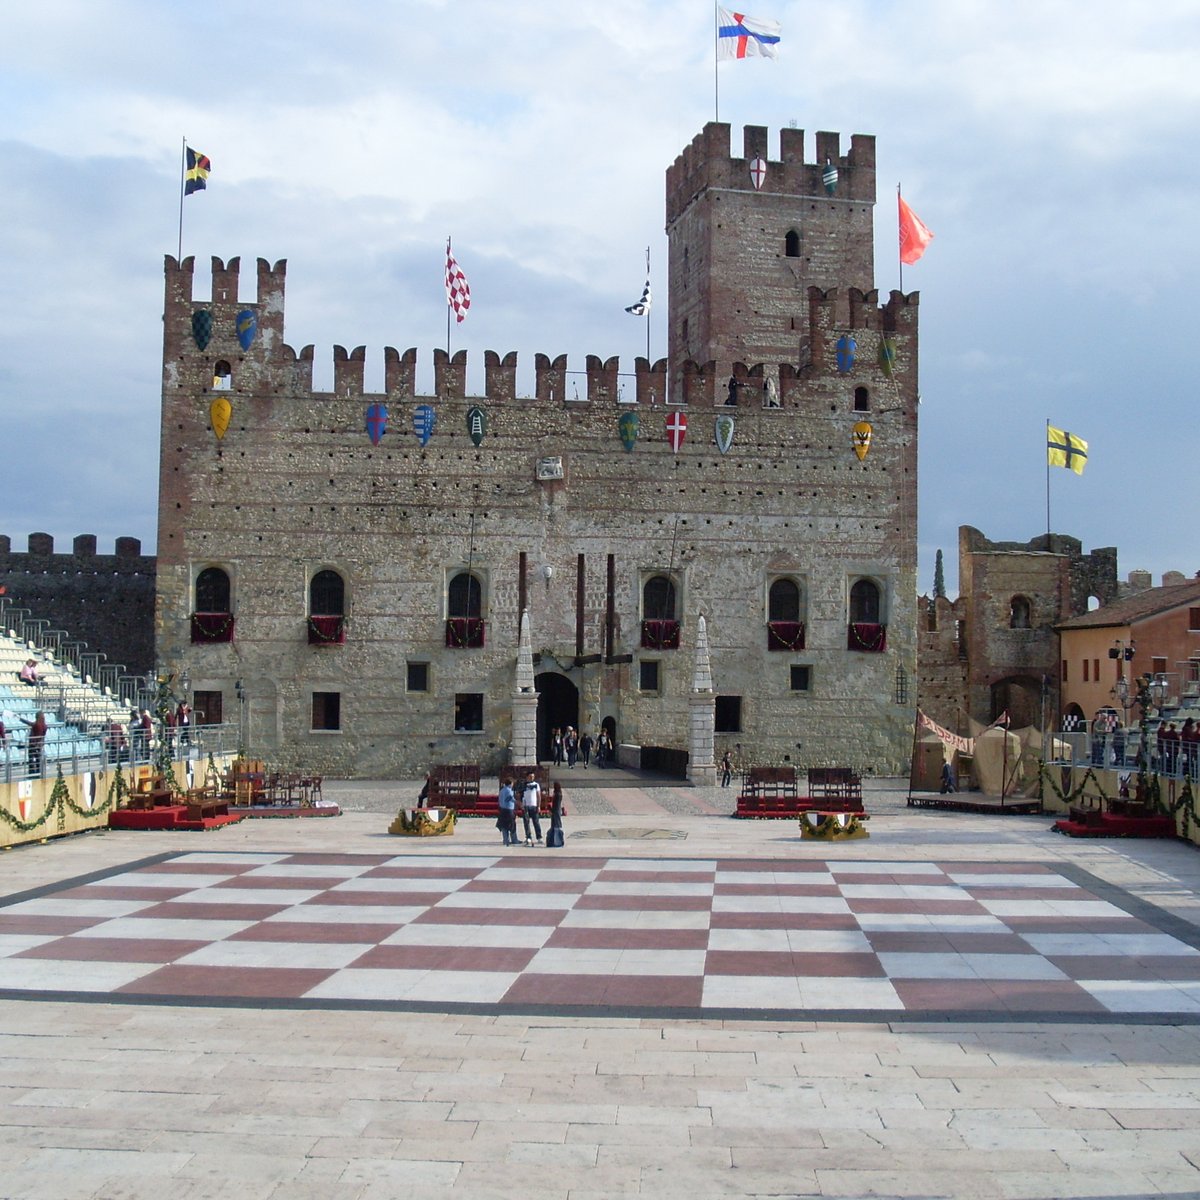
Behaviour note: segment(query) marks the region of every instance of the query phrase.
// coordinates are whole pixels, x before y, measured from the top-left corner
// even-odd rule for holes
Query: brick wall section
[[[140,540],[130,537],[116,538],[114,554],[97,554],[97,539],[93,534],[75,537],[71,553],[55,553],[53,537],[46,533],[33,533],[28,536],[27,552],[12,552],[10,536],[0,536],[0,583],[15,608],[29,609],[33,617],[49,619],[50,628],[67,630],[71,640],[87,641],[89,649],[105,653],[109,662],[125,664],[131,674],[145,674],[154,668],[154,620],[156,565],[154,556],[142,555]]]
[[[958,707],[977,721],[987,723],[1007,709],[1015,726],[1040,725],[1042,714],[1042,680],[1046,681],[1045,713],[1052,722],[1059,711],[1059,643],[1055,625],[1088,610],[1090,596],[1107,605],[1118,596],[1117,551],[1109,546],[1084,554],[1079,540],[1060,534],[1042,535],[1025,543],[990,541],[979,530],[964,525],[959,532],[959,599],[947,609],[939,602],[937,634],[922,640],[920,694],[949,716],[952,673],[946,674],[951,659],[954,621],[963,621],[965,632],[965,681]],[[1013,597],[1029,600],[1030,620],[1028,629],[1011,627]],[[922,611],[929,601],[922,597]],[[955,729],[953,721],[941,721]]]

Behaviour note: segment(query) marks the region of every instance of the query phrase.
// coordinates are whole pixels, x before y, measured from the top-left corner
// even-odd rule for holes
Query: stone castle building
[[[364,394],[365,348],[334,348],[333,392],[312,390],[314,351],[285,343],[285,263],[258,261],[255,299],[239,298],[239,261],[213,259],[210,293],[196,290],[193,259],[166,259],[157,620],[159,669],[188,674],[198,711],[243,723],[256,755],[351,777],[413,777],[433,763],[474,761],[491,770],[526,753],[522,722],[536,712],[537,752],[546,758],[550,729],[571,724],[676,761],[687,752],[701,658],[711,670],[714,750],[746,763],[842,764],[891,774],[908,768],[916,693],[917,296],[893,292],[881,306],[873,281],[874,139],[821,133],[807,162],[804,131],[784,128],[771,158],[766,128],[746,127],[741,153],[731,153],[729,125],[710,123],[668,170],[669,357],[633,363],[633,384],[619,388],[619,360],[586,357],[586,387],[568,389],[566,356],[536,355],[534,395],[518,395],[516,354],[484,354],[485,394],[466,395],[466,352],[433,351],[434,392],[415,392],[417,351],[385,348],[385,391]],[[534,692],[523,691],[517,651],[525,612]]]
[[[1025,543],[992,541],[972,526],[959,527],[959,598],[922,596],[919,659],[921,708],[930,718],[952,731],[967,733],[966,717],[987,725],[1007,711],[1013,727],[1056,725],[1060,707],[1059,624],[1089,611],[1089,604],[1108,605],[1118,597],[1117,549],[1105,546],[1084,554],[1080,540],[1063,534],[1040,535]]]

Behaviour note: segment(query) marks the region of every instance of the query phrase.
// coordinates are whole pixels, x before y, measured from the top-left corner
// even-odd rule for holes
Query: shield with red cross
[[[366,407],[365,426],[372,445],[378,445],[387,430],[389,413],[386,404],[374,403]]]
[[[761,190],[767,174],[767,163],[760,157],[756,157],[750,162],[749,172],[753,186],[756,191]]]
[[[688,421],[685,413],[676,411],[671,413],[666,419],[666,431],[668,441],[674,453],[678,453],[685,439]]]

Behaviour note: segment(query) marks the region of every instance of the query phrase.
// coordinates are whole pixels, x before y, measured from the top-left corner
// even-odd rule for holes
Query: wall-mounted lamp
[[[545,582],[548,586],[552,578],[555,571],[551,565],[547,564],[542,567],[542,574]]]

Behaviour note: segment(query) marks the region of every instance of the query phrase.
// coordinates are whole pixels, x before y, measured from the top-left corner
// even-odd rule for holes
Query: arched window
[[[309,591],[309,610],[311,616],[343,616],[345,611],[345,588],[342,576],[336,570],[326,569],[315,574],[311,581]]]
[[[855,388],[854,395],[854,411],[869,411],[870,407],[870,398],[868,388],[860,386]]]
[[[643,591],[643,618],[649,620],[673,620],[675,616],[676,595],[674,583],[667,576],[657,575],[646,581]]]
[[[796,258],[800,257],[800,237],[799,232],[793,229],[788,231],[785,237],[785,256],[789,258]]]
[[[209,567],[201,571],[196,580],[195,587],[195,611],[202,613],[227,613],[231,612],[230,601],[230,580],[227,572],[218,567]]]
[[[780,621],[797,622],[801,621],[800,610],[800,588],[792,579],[776,579],[771,585],[768,598],[768,620],[772,622]]]
[[[208,567],[201,571],[196,578],[194,589],[194,609],[191,615],[191,641],[198,644],[233,641],[234,619],[231,609],[231,592],[229,574],[219,567]]]
[[[232,369],[229,362],[222,360],[216,363],[214,367],[213,384],[213,389],[221,391],[232,389]]]
[[[791,578],[778,578],[771,583],[768,593],[768,611],[767,644],[769,650],[796,651],[804,648],[805,629],[802,612],[802,594],[800,586]]]
[[[851,588],[850,597],[850,619],[852,623],[865,624],[879,624],[881,608],[880,601],[880,590],[874,581],[867,579],[858,579]]]
[[[1026,596],[1016,595],[1010,600],[1010,628],[1017,629],[1028,629],[1032,627],[1031,616],[1031,603]]]
[[[480,618],[482,613],[481,600],[481,588],[479,579],[471,573],[461,572],[450,580],[448,591],[448,608],[450,618]]]

